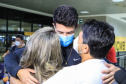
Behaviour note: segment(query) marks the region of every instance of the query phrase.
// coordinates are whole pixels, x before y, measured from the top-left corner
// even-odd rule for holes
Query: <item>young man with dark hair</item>
[[[106,23],[97,21],[93,19],[86,22],[82,25],[82,30],[79,35],[78,46],[78,52],[82,59],[80,64],[74,66],[68,67],[66,67],[57,73],[51,78],[47,80],[44,84],[103,84],[101,77],[105,75],[106,74],[102,74],[101,71],[108,68],[103,64],[107,62],[102,58],[105,58],[108,52],[114,43],[115,40],[114,29],[113,27]],[[115,82],[111,84],[118,84]]]
[[[59,34],[61,46],[62,47],[63,61],[64,59],[63,66],[69,66],[79,64],[81,62],[81,58],[73,48],[73,41],[75,30],[77,27],[78,18],[78,14],[75,8],[71,7],[72,6],[63,5],[61,6],[59,6],[55,11],[53,17],[53,22],[55,23],[53,23],[55,30]],[[6,62],[6,59],[12,59],[16,64],[13,65],[10,60],[11,65],[6,65],[9,64],[5,62],[5,66],[6,68],[12,76],[16,77],[20,77],[19,78],[24,84],[27,83],[34,84],[39,82],[31,75],[30,76],[30,72],[33,73],[35,73],[35,71],[30,69],[23,69],[19,66],[17,66],[19,62],[18,62],[15,60],[15,55],[14,57],[14,58],[9,58],[9,57],[8,55],[5,59]],[[20,60],[20,59],[22,55],[23,54],[20,54],[20,57],[18,53],[23,53],[21,52],[23,52],[23,48],[22,50],[15,52],[16,53],[14,54],[18,56],[18,60]],[[105,78],[109,78],[107,79],[107,83],[108,81],[113,79],[114,78],[109,79],[110,76],[113,76],[113,74],[110,74],[105,77]],[[110,69],[112,69],[111,71],[107,70],[106,74],[107,73],[113,72],[113,68]]]
[[[73,41],[75,30],[77,27],[78,18],[78,14],[75,8],[72,7],[67,5],[62,5],[58,7],[54,12],[53,16],[53,20],[54,24],[53,22],[54,27],[60,38],[60,42],[62,47],[62,52],[64,59],[63,66],[68,66],[75,65],[81,62],[81,58],[80,57],[75,51],[72,47],[73,47]]]

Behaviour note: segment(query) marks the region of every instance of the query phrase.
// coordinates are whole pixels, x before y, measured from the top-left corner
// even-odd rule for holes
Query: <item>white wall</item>
[[[121,15],[122,17],[126,15],[126,14],[124,15],[125,14],[120,15],[122,14],[119,15],[115,14],[109,14],[111,15],[99,16],[90,16],[86,17],[88,16],[83,17],[79,17],[79,19],[83,19],[83,23],[84,22],[89,19],[95,19],[99,21],[107,22],[108,23],[114,27],[115,36],[124,37],[126,37],[126,21],[122,19],[121,20]],[[76,38],[81,30],[81,25],[83,24],[79,24],[78,28],[75,33],[75,36]]]
[[[83,19],[83,23],[79,24],[77,29],[75,33],[75,36],[76,38],[81,30],[81,27],[84,22],[89,19],[97,19],[95,20],[106,22],[106,16],[92,16],[88,17],[86,16],[84,17],[79,17],[79,19]]]
[[[124,21],[122,21],[118,19],[114,18],[110,16],[106,16],[106,22],[110,24],[114,27],[115,36],[124,37],[126,37],[126,22]]]

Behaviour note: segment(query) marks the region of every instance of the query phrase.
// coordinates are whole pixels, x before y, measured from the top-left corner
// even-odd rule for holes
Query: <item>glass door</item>
[[[3,55],[6,51],[6,35],[4,34],[0,34],[0,62],[3,61],[2,55],[3,57]]]

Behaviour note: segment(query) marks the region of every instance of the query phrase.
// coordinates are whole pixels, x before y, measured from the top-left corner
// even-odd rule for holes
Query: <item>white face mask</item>
[[[20,46],[20,42],[19,41],[15,41],[15,44],[16,46]]]
[[[73,48],[78,54],[78,41],[79,37],[78,37],[74,39],[73,44]]]
[[[73,49],[78,53],[83,53],[83,52],[79,52],[78,49],[78,45],[84,45],[82,44],[78,44],[78,41],[79,37],[78,37],[74,39],[73,44]],[[80,50],[82,51],[82,49]]]

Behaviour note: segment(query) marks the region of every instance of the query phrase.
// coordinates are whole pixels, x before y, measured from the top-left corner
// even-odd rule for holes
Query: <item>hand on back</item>
[[[35,73],[35,70],[27,68],[28,69],[20,69],[17,73],[17,75],[19,78],[23,83],[24,84],[39,84],[39,81],[30,74],[31,73]]]

